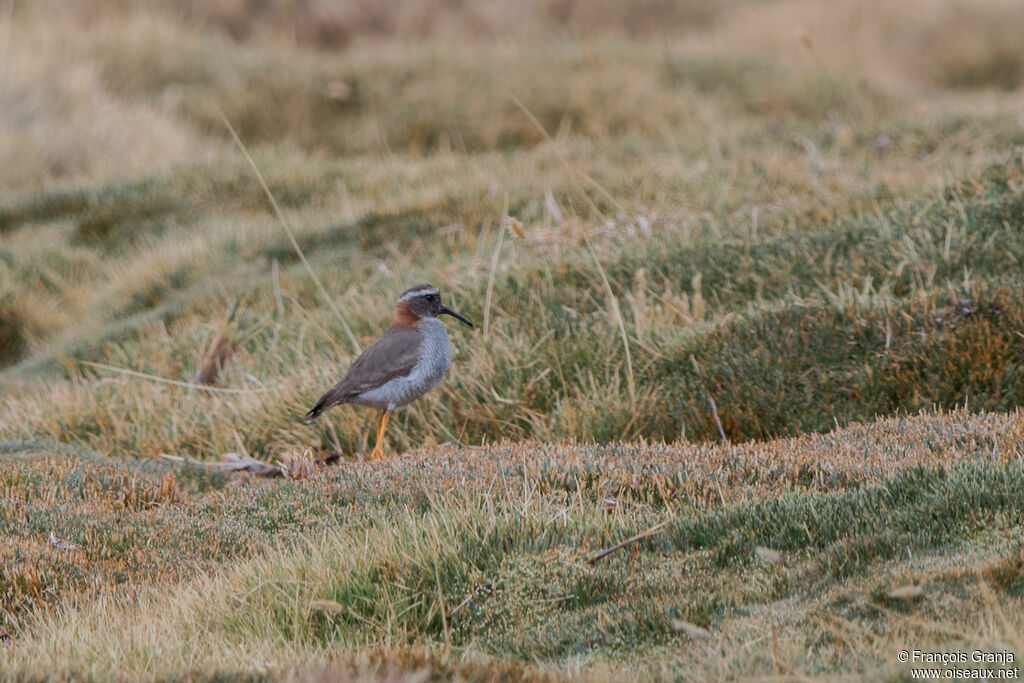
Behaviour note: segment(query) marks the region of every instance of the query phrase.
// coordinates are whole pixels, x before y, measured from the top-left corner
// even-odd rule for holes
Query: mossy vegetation
[[[369,468],[340,467],[310,479],[279,484],[227,482],[196,464],[152,463],[144,466],[46,453],[45,444],[6,445],[4,489],[22,494],[1,511],[6,522],[22,520],[5,548],[5,624],[27,640],[9,653],[15,660],[34,646],[110,619],[140,619],[167,600],[176,608],[158,632],[128,631],[132,649],[190,651],[207,667],[214,652],[195,634],[213,631],[242,650],[271,636],[282,647],[310,653],[386,642],[411,654],[423,639],[485,656],[494,662],[542,659],[564,663],[580,657],[649,673],[673,660],[636,662],[636,652],[687,651],[694,641],[677,623],[686,622],[722,635],[741,629],[746,615],[791,601],[804,606],[845,592],[850,578],[882,584],[837,611],[848,624],[900,618],[877,613],[875,598],[907,582],[935,584],[915,608],[916,619],[942,619],[950,615],[939,585],[953,579],[949,569],[930,560],[923,570],[903,558],[956,556],[983,541],[994,555],[974,560],[973,584],[988,576],[999,601],[1020,599],[1013,576],[1024,532],[1019,525],[1024,489],[1020,411],[1008,415],[959,413],[887,420],[790,441],[731,446],[560,446],[525,443],[466,452],[443,449]],[[21,632],[22,619],[39,602],[79,605],[82,611]],[[104,642],[98,632],[73,646],[72,663],[100,674],[105,664],[85,664]],[[663,521],[658,530],[636,543],[594,562],[598,551]],[[181,579],[223,564],[238,567],[221,578],[176,587]],[[833,643],[826,639],[807,654],[814,666],[830,666]],[[885,662],[846,657],[839,660],[867,673]],[[35,541],[53,530],[68,548]],[[727,663],[741,672],[757,664],[742,656]]]

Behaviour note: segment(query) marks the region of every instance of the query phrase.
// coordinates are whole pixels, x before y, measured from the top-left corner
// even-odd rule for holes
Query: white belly
[[[390,410],[405,406],[421,397],[440,383],[449,367],[451,360],[451,347],[444,323],[435,318],[424,318],[417,324],[422,336],[418,362],[408,375],[394,378],[379,387],[362,393],[354,403]]]

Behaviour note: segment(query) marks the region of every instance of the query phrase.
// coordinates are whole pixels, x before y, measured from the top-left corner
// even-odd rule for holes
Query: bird
[[[430,284],[417,284],[405,290],[396,301],[390,326],[382,336],[360,354],[342,379],[322,395],[305,415],[305,424],[310,424],[328,408],[345,403],[374,407],[381,411],[377,421],[375,445],[367,460],[383,459],[383,441],[392,412],[417,400],[440,383],[451,363],[451,348],[446,326],[438,317],[442,314],[452,316],[470,327],[475,326],[468,318],[444,305],[438,288]]]

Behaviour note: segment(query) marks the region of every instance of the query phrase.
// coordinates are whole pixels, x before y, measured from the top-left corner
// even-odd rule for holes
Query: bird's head
[[[442,314],[451,315],[467,325],[473,328],[473,323],[463,315],[449,308],[442,303],[441,296],[437,287],[429,284],[420,284],[409,288],[399,297],[396,303],[395,321],[404,320],[413,324],[417,321],[424,318],[435,318]]]

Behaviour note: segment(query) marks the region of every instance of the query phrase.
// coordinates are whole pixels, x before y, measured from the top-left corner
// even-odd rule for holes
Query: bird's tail
[[[307,424],[312,423],[315,419],[329,407],[328,402],[322,397],[306,414],[303,421]]]
[[[331,407],[344,403],[351,397],[351,393],[345,390],[342,382],[340,382],[318,398],[315,404],[306,414],[304,420],[306,424],[310,424],[322,413]]]
[[[321,414],[328,409],[334,406],[345,402],[347,395],[338,391],[339,387],[336,385],[319,397],[315,404],[305,415],[304,420],[306,424],[310,424]]]

